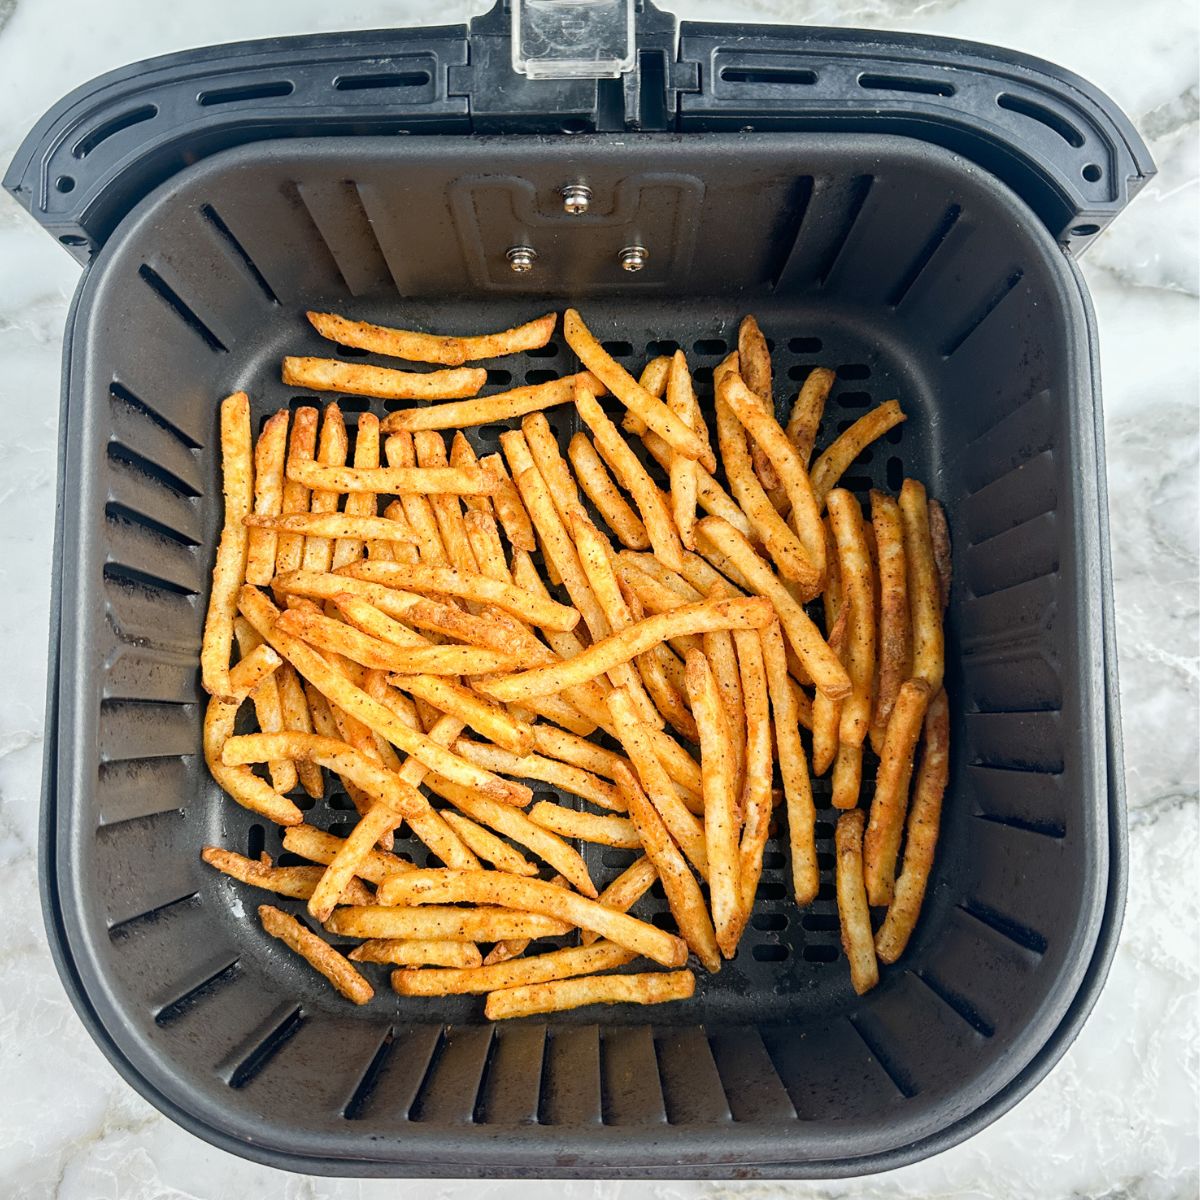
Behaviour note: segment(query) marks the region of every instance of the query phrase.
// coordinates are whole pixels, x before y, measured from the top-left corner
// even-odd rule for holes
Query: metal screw
[[[522,245],[509,248],[506,253],[506,257],[511,269],[515,273],[525,273],[531,270],[537,259],[537,252],[531,247]]]
[[[585,184],[568,184],[562,189],[562,193],[564,211],[570,215],[583,215],[588,211],[592,192]]]
[[[619,262],[623,269],[629,272],[637,272],[643,269],[647,263],[650,254],[642,245],[634,245],[623,248],[619,254]]]

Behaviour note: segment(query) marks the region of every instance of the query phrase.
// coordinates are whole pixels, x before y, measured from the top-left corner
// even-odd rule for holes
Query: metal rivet
[[[642,245],[632,245],[622,249],[619,254],[619,262],[623,269],[629,272],[636,272],[641,270],[646,266],[649,256],[648,252]]]
[[[592,194],[590,188],[581,184],[569,184],[562,189],[562,193],[564,211],[570,215],[582,215],[588,211]]]
[[[530,271],[538,258],[537,252],[530,246],[514,246],[507,250],[506,257],[512,271],[516,273],[524,273]]]

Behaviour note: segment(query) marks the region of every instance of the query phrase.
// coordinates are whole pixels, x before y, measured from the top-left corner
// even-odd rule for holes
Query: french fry
[[[348,449],[348,438],[343,416],[338,405],[332,402],[325,409],[320,431],[315,462],[311,465],[314,470],[334,470],[344,468]],[[304,569],[316,571],[329,571],[332,560],[333,546],[328,538],[319,536],[306,536],[302,564]],[[311,488],[310,510],[314,515],[336,512],[340,500],[337,491],[319,488],[313,483],[308,483]]]
[[[811,731],[813,739],[813,774],[820,776],[829,771],[837,756],[843,699],[830,697],[818,689],[813,698]],[[838,610],[838,618],[833,621],[828,641],[831,650],[841,659],[845,651],[849,610],[844,607]],[[826,591],[826,612],[831,611],[830,592]]]
[[[692,709],[700,733],[701,761],[703,769],[704,821],[711,907],[718,945],[726,958],[731,958],[736,950],[741,896],[740,867],[734,786],[734,762],[726,712],[708,662],[702,653],[692,652],[687,659],[687,680]]]
[[[296,410],[292,417],[292,426],[285,463],[285,472],[282,490],[281,515],[305,513],[309,511],[311,490],[302,483],[292,480],[287,473],[287,467],[303,462],[311,462],[315,456],[319,415],[315,408],[306,406]],[[277,539],[275,573],[279,574],[300,569],[302,565],[304,537],[280,534]]]
[[[567,341],[586,368],[599,378],[620,401],[674,449],[688,457],[699,460],[710,472],[716,469],[715,458],[696,433],[675,416],[664,403],[645,389],[607,353],[586,327],[577,311],[569,308],[563,317],[563,332]]]
[[[636,956],[626,949],[609,942],[601,941],[590,947],[571,947],[528,958],[473,968],[453,970],[398,970],[392,973],[392,986],[400,995],[435,996],[462,994],[480,994],[500,989],[564,979],[618,967],[632,961]]]
[[[394,467],[362,468],[326,465],[302,460],[288,465],[288,478],[301,483],[315,491],[324,490],[335,493],[352,493],[356,492],[403,494],[489,495],[493,485],[481,469],[462,467]]]
[[[795,446],[803,464],[807,468],[811,460],[812,452],[827,398],[836,379],[836,372],[828,368],[816,367],[809,373],[797,396],[785,431],[789,439]]]
[[[941,605],[943,613],[948,606],[952,579],[952,563],[951,542],[947,519],[942,504],[936,500],[930,500],[928,504],[930,532],[933,555],[938,574]]]
[[[532,939],[525,938],[503,940],[494,944],[482,961],[482,966],[490,966],[509,961],[522,955],[531,943]],[[561,875],[556,873],[548,882],[556,886],[569,888],[571,884]]]
[[[644,974],[587,976],[495,991],[488,994],[485,1004],[485,1019],[498,1020],[567,1010],[594,1004],[631,1003],[645,1005],[688,999],[694,994],[695,976],[690,970]]]
[[[683,938],[708,971],[716,974],[721,968],[721,953],[717,944],[712,921],[699,886],[654,806],[647,797],[630,768],[618,766],[618,783],[628,808],[637,837],[662,882],[672,914]]]
[[[908,800],[908,791],[916,748],[930,697],[928,685],[921,679],[909,679],[902,685],[887,726],[864,843],[864,872],[869,902],[874,906],[888,905],[893,897],[896,865]]]
[[[416,539],[411,527],[383,517],[363,516],[334,512],[310,512],[270,516],[249,516],[244,521],[252,533],[291,534],[323,539],[333,538],[353,543],[366,540],[413,543]],[[353,493],[347,498],[347,502],[366,496],[371,493]],[[304,569],[320,572],[327,571],[328,567],[317,566]],[[354,557],[344,557],[341,565],[355,561]]]
[[[598,897],[598,903],[617,911],[626,912],[649,890],[658,876],[653,863],[647,856],[643,855],[638,858],[604,889]],[[593,944],[600,935],[587,930],[581,932],[580,939],[583,945]]]
[[[672,451],[668,468],[672,513],[682,542],[689,550],[694,549],[693,532],[696,516],[698,481],[696,461]],[[668,409],[690,428],[700,429],[702,422],[685,357],[681,350],[676,350],[670,364],[666,389]]]
[[[696,498],[698,506],[709,514],[726,520],[747,537],[757,537],[745,513],[713,477],[701,464],[697,463],[694,473],[696,481]],[[666,442],[649,430],[642,435],[643,443],[656,462],[669,474],[674,453]]]
[[[238,592],[244,581],[249,534],[243,521],[250,512],[253,499],[253,475],[249,401],[244,391],[230,395],[221,403],[220,430],[224,507],[224,523],[216,555],[200,653],[201,679],[206,691],[224,701],[231,698],[229,675]]]
[[[755,318],[750,314],[740,322],[738,336],[739,373],[748,389],[760,399],[766,410],[773,415],[772,374],[769,349]],[[774,463],[758,441],[752,441],[750,449],[755,473],[772,503],[780,511],[786,511],[787,499]]]
[[[338,908],[334,911],[325,923],[325,929],[337,935],[377,939],[424,940],[446,940],[468,942],[490,942],[523,937],[535,938],[559,936],[569,931],[570,923],[542,915],[498,907],[461,908],[452,906],[428,906],[421,908],[382,907],[376,905]]]
[[[353,961],[392,964],[400,966],[433,966],[459,968],[479,967],[482,963],[482,955],[473,943],[442,940],[371,939],[354,948],[347,957]]]
[[[559,449],[556,436],[544,414],[539,412],[527,415],[520,424],[530,455],[546,483],[561,520],[569,530],[573,514],[583,510],[577,483]]]
[[[624,760],[620,755],[580,736],[546,723],[537,723],[532,728],[534,748],[539,753],[562,763],[579,768],[615,782],[615,766]]]
[[[396,400],[436,400],[457,399],[474,396],[486,381],[487,371],[482,368],[462,368],[421,373],[397,370],[316,357],[286,356],[282,362],[282,383],[293,387]]]
[[[580,487],[623,546],[633,549],[647,549],[650,544],[645,526],[640,517],[626,501],[612,480],[604,463],[585,433],[575,432],[568,447],[568,456],[577,476]]]
[[[916,481],[907,478],[902,485],[899,500],[908,578],[908,593],[911,617],[913,654],[912,674],[928,683],[930,694],[936,694],[942,687],[944,671],[944,639],[939,575],[934,557],[925,487]]]
[[[654,615],[594,644],[580,654],[566,661],[479,683],[477,689],[497,699],[507,702],[549,694],[597,677],[621,662],[629,661],[669,638],[684,633],[703,633],[719,629],[760,628],[772,619],[770,604],[758,598],[740,597],[688,605],[669,613]]]
[[[490,512],[471,510],[466,513],[464,520],[467,536],[480,573],[489,578],[510,585],[514,582],[505,556],[497,522]]]
[[[490,831],[456,812],[446,811],[442,816],[467,847],[483,861],[490,863],[499,870],[520,875],[532,876],[538,874],[538,868]]]
[[[301,733],[313,733],[313,728],[307,700],[299,677],[290,663],[281,663],[275,676],[279,693],[284,729]],[[324,780],[321,768],[313,763],[302,762],[295,765],[299,780],[307,794],[314,799],[320,799],[324,793]]]
[[[537,547],[533,527],[520,495],[505,467],[503,459],[500,454],[491,454],[480,460],[480,465],[490,485],[490,493],[497,517],[513,549],[533,552]]]
[[[418,561],[439,565],[451,564],[448,552],[443,542],[437,520],[429,496],[422,491],[401,493],[398,501],[405,519],[416,537],[418,549]],[[408,472],[416,469],[416,455],[413,434],[401,431],[386,438],[384,452],[390,469]],[[469,470],[469,468],[452,468],[458,470]],[[398,556],[393,552],[393,562]],[[389,506],[389,515],[394,510]]]
[[[725,711],[733,764],[733,791],[736,816],[740,825],[742,814],[742,791],[745,777],[746,721],[740,677],[732,632],[724,630],[704,633],[702,640],[703,650],[709,662]],[[718,584],[712,593],[715,598],[725,596],[724,589]]]
[[[739,808],[742,815],[742,828],[739,843],[740,928],[744,929],[749,919],[754,895],[762,869],[762,857],[768,836],[772,812],[772,731],[763,641],[764,631],[739,631],[734,634],[737,666],[740,675],[745,731],[744,769]],[[786,657],[782,693],[787,699],[793,695],[786,677]],[[777,622],[768,627],[779,633]]]
[[[265,931],[271,936],[280,940],[326,978],[340,994],[358,1005],[367,1004],[374,996],[374,990],[364,977],[350,964],[348,960],[322,939],[314,934],[293,917],[274,906],[262,905],[258,908],[259,918]]]
[[[877,754],[882,752],[888,722],[902,683],[911,673],[911,623],[907,582],[907,570],[900,510],[896,501],[882,492],[871,490],[871,516],[878,568],[879,599],[877,685],[870,731],[871,744]]]
[[[835,809],[850,809],[858,804],[861,789],[862,775],[862,747],[841,742],[838,747],[833,767],[831,803]]]
[[[461,502],[458,496],[434,494],[428,497],[450,565],[463,573],[477,573],[477,564],[466,534]],[[439,432],[419,431],[412,435],[417,462],[420,468],[441,468],[449,466],[443,437]],[[479,471],[476,467],[452,468]]]
[[[495,358],[545,347],[553,334],[557,318],[555,313],[549,313],[521,325],[491,334],[464,337],[423,333],[350,320],[337,314],[308,311],[305,316],[320,335],[339,344],[390,357],[454,367],[466,362]]]
[[[656,357],[647,362],[638,379],[638,384],[656,399],[662,399],[665,394],[670,367],[671,359],[665,355]],[[631,410],[627,410],[622,420],[622,429],[637,436],[643,436],[649,432],[645,422]]]
[[[667,504],[662,494],[613,423],[607,416],[591,391],[578,382],[575,391],[575,404],[580,416],[592,431],[597,450],[625,489],[632,495],[645,526],[650,543],[658,557],[669,566],[676,568],[681,565],[682,546]],[[690,432],[690,428],[680,422],[683,428]]]
[[[875,609],[871,565],[860,504],[851,493],[839,488],[830,492],[828,499],[830,523],[836,542],[843,600],[849,614],[846,655],[852,690],[843,700],[839,730],[840,743],[859,748],[866,739],[871,720],[872,691],[875,663]]]
[[[260,729],[264,732],[281,732],[284,727],[283,711],[278,686],[278,671],[264,678],[252,694],[252,701]],[[295,764],[288,758],[270,761],[268,768],[273,790],[281,794],[291,791],[297,786],[298,778]],[[234,630],[240,656],[244,658],[258,646],[262,644],[262,640],[243,618],[237,617],[234,621]]]
[[[355,432],[354,466],[358,468],[374,468],[380,466],[380,422],[373,413],[362,413],[359,417]],[[331,563],[333,569],[362,557],[365,549],[366,536],[350,535],[337,539],[334,548]],[[363,492],[348,496],[345,503],[345,517],[352,521],[363,519],[376,519],[377,499],[375,493]]]
[[[585,896],[593,897],[597,894],[585,862],[576,850],[555,834],[537,825],[519,809],[481,797],[471,789],[432,774],[426,781],[430,790],[447,800],[469,818],[492,829],[522,846],[555,869],[575,888]]]
[[[320,867],[297,866],[281,867],[247,858],[237,853],[214,846],[204,846],[201,852],[202,861],[219,871],[245,884],[297,899],[307,899],[313,892],[323,873]],[[347,904],[373,904],[373,893],[356,879],[352,879],[342,893],[341,902]]]
[[[641,844],[632,823],[626,818],[619,816],[602,816],[573,809],[548,801],[538,801],[529,811],[529,817],[535,823],[565,838],[623,849],[638,849]]]
[[[581,929],[589,929],[637,954],[644,955],[665,966],[682,966],[687,956],[686,944],[675,936],[623,914],[602,907],[596,901],[536,879],[527,879],[495,872],[435,869],[419,871],[386,881],[380,888],[379,899],[383,905],[411,905],[453,903],[493,904],[532,913],[538,913],[567,922]]]
[[[823,506],[828,493],[833,489],[844,472],[868,445],[905,420],[906,416],[896,400],[890,400],[867,413],[837,437],[817,459],[813,465],[810,473],[813,491],[819,505]]]
[[[946,694],[942,690],[929,704],[925,719],[921,758],[909,810],[903,863],[885,919],[875,938],[877,956],[885,963],[894,963],[903,952],[917,923],[933,862],[939,830],[942,802],[948,779],[949,761],[949,718]]]
[[[278,516],[282,510],[284,473],[288,428],[288,411],[284,409],[272,414],[264,424],[254,451],[254,491],[253,514],[262,517]],[[277,541],[275,533],[263,528],[249,532],[245,578],[247,582],[259,585],[268,585],[275,572]]]
[[[283,837],[283,846],[286,851],[326,866],[332,863],[346,844],[346,840],[304,824],[287,828]],[[416,868],[411,863],[394,855],[375,849],[369,849],[359,862],[353,874],[376,885],[391,874],[401,874]]]
[[[879,977],[869,912],[863,878],[862,844],[865,815],[862,810],[856,809],[840,815],[835,832],[836,870],[836,892],[843,950],[848,961],[852,986],[857,994],[862,995],[875,986]]]
[[[687,706],[684,664],[667,643],[661,643],[636,660],[641,681],[656,710],[651,723],[657,725],[659,714],[687,740],[695,742],[697,738],[695,723]],[[645,620],[646,613],[640,599],[614,576],[614,582],[628,608],[633,623]]]
[[[840,698],[848,694],[851,686],[847,672],[802,608],[770,568],[756,553],[745,537],[727,523],[717,518],[708,517],[697,523],[697,540],[702,550],[718,563],[731,562],[756,593],[770,601],[787,637],[817,688],[831,697]]]
[[[559,789],[581,797],[598,806],[616,812],[624,812],[617,788],[587,770],[536,754],[511,752],[504,748],[461,738],[455,744],[455,750],[466,760],[492,771],[547,783]],[[543,727],[535,725],[531,733]]]
[[[440,712],[449,713],[508,751],[519,755],[528,751],[532,743],[530,727],[500,706],[478,695],[473,691],[439,676],[389,676],[389,681],[415,697],[431,705]]]

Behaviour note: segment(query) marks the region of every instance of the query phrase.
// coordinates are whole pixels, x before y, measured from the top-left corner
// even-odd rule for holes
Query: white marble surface
[[[308,1179],[246,1164],[184,1133],[135,1096],[94,1049],[64,996],[47,953],[38,908],[35,866],[61,335],[78,270],[12,201],[0,197],[0,940],[0,1197],[204,1197],[461,1197],[673,1200],[677,1197],[956,1197],[1052,1200],[1069,1197],[1186,1200],[1198,1195],[1197,1154],[1197,620],[1197,329],[1198,93],[1196,4],[1186,0],[796,0],[676,0],[679,14],[699,18],[879,26],[998,42],[1059,61],[1106,88],[1147,136],[1162,173],[1084,260],[1101,325],[1132,849],[1128,914],[1109,984],[1080,1040],[1036,1092],[971,1142],[930,1161],[865,1181],[753,1185],[659,1184],[366,1183]],[[164,5],[147,0],[0,0],[0,163],[7,163],[25,130],[60,94],[106,68],[187,46],[270,34],[422,22],[430,8],[414,1],[224,0]],[[474,8],[462,0],[444,0],[436,19],[462,21]]]

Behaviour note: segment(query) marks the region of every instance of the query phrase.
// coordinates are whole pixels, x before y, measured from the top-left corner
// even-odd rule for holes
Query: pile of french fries
[[[945,516],[916,480],[904,480],[898,499],[872,491],[869,518],[838,479],[871,442],[905,419],[895,400],[868,412],[812,458],[833,371],[816,368],[804,382],[785,428],[776,422],[769,346],[752,316],[742,321],[737,348],[715,369],[715,450],[683,352],[650,361],[637,380],[608,354],[573,309],[565,312],[562,333],[583,366],[575,375],[478,398],[487,372],[461,364],[545,347],[557,326],[556,314],[487,337],[441,337],[309,313],[317,331],[342,345],[445,368],[418,372],[327,359],[285,358],[282,378],[294,387],[431,403],[359,418],[352,445],[338,404],[274,413],[253,441],[248,396],[237,392],[221,404],[224,516],[201,652],[205,756],[214,780],[234,801],[284,827],[283,848],[313,865],[282,866],[209,845],[203,861],[243,883],[300,900],[328,934],[365,940],[347,956],[283,909],[262,905],[261,923],[357,1004],[374,993],[355,963],[393,963],[392,985],[400,995],[486,994],[485,1016],[497,1019],[600,1003],[660,1003],[693,995],[689,954],[710,973],[734,955],[752,910],[777,804],[787,823],[795,903],[811,904],[819,890],[812,777],[831,772],[836,828],[836,894],[852,984],[861,994],[904,949],[918,918],[936,842],[949,759],[942,620],[951,575]],[[338,776],[360,819],[345,839],[309,826],[290,793],[323,796],[326,770]],[[633,864],[600,894],[574,841],[641,851]],[[660,880],[677,932],[632,917],[628,911]],[[479,459],[461,429],[516,418],[496,453]],[[390,851],[403,823],[443,866],[423,870]],[[543,410],[572,404],[582,424],[564,457]],[[543,781],[586,802],[588,810],[534,798],[528,781]],[[880,760],[869,812],[860,807],[865,746]],[[577,946],[526,956],[531,940],[575,932]],[[249,699],[260,732],[235,734],[235,716]],[[643,959],[652,969],[611,973]],[[620,751],[589,739],[601,730]]]

